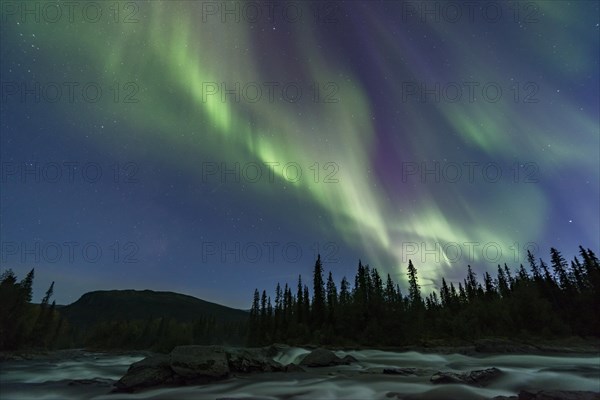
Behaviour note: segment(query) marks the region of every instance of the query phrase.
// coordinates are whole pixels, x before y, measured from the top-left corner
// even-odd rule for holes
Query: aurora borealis
[[[67,304],[89,290],[120,288],[171,290],[246,309],[253,289],[294,280],[311,269],[317,247],[338,280],[354,272],[358,258],[402,281],[409,257],[418,267],[423,288],[435,288],[441,275],[461,280],[469,263],[478,274],[503,262],[518,268],[528,248],[545,257],[551,245],[569,254],[579,246],[600,248],[600,135],[598,125],[599,7],[597,2],[509,2],[505,3],[435,2],[207,2],[197,1],[77,2],[11,2],[2,2],[1,209],[2,267],[12,267],[19,276],[35,265],[40,289],[55,279],[57,302]]]

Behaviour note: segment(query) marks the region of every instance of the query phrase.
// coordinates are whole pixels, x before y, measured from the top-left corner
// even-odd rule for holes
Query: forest
[[[600,298],[600,263],[593,251],[580,246],[578,255],[568,262],[556,248],[550,249],[550,263],[527,252],[528,267],[521,265],[516,269],[498,265],[495,276],[485,272],[480,280],[469,264],[465,270],[466,276],[462,282],[449,282],[442,277],[438,290],[425,294],[420,288],[417,268],[409,260],[406,271],[408,286],[404,293],[388,273],[384,280],[377,269],[359,262],[352,284],[345,276],[337,286],[330,270],[326,275],[319,255],[316,260],[312,276],[312,292],[300,275],[295,286],[276,284],[273,300],[266,290],[255,290],[249,314],[237,320],[224,321],[213,315],[194,315],[186,321],[167,315],[157,315],[153,317],[103,320],[90,326],[75,324],[63,315],[64,308],[50,301],[54,292],[54,281],[39,303],[32,303],[33,269],[20,282],[10,268],[0,275],[0,351],[86,347],[92,349],[139,349],[168,352],[177,345],[194,344],[222,344],[260,346],[276,343],[295,345],[365,346],[440,345],[468,342],[479,338],[494,337],[528,340],[533,338],[600,337],[600,315],[596,311]]]
[[[569,264],[557,249],[551,248],[549,265],[542,259],[536,259],[531,252],[527,253],[528,269],[521,264],[517,270],[511,270],[506,264],[498,266],[495,278],[486,271],[480,281],[470,265],[466,268],[466,278],[461,282],[449,282],[442,278],[438,290],[424,295],[419,284],[417,269],[409,259],[407,268],[408,288],[404,294],[399,284],[395,283],[389,275],[384,279],[377,270],[359,262],[353,285],[344,276],[338,288],[330,271],[325,281],[320,255],[316,260],[312,278],[312,295],[300,275],[296,287],[276,285],[273,303],[267,292],[255,290],[248,327],[248,340],[251,345],[262,345],[277,342],[299,345],[307,343],[346,346],[392,346],[416,344],[445,344],[487,337],[504,337],[521,339],[600,336],[600,317],[596,310],[600,300],[600,267],[598,259],[592,250],[579,246],[579,254]]]

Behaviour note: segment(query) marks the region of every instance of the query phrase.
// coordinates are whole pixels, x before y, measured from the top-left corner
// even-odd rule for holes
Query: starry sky
[[[599,67],[599,2],[586,1],[488,2],[474,6],[467,2],[371,1],[325,2],[137,1],[52,3],[2,2],[0,66],[2,86],[0,151],[1,163],[0,200],[1,268],[12,268],[20,278],[34,266],[36,273],[34,300],[39,300],[51,281],[56,281],[55,299],[65,305],[90,290],[132,288],[176,291],[234,307],[248,308],[254,288],[272,288],[279,281],[295,285],[298,273],[308,278],[318,251],[338,282],[345,275],[352,280],[359,258],[404,285],[407,260],[412,258],[425,291],[436,288],[442,275],[452,281],[463,280],[469,263],[479,275],[501,263],[518,268],[528,248],[546,259],[552,245],[571,258],[579,245],[600,249],[600,198]]]

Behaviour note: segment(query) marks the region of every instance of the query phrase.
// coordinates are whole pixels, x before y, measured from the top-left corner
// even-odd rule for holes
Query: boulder
[[[173,381],[173,372],[170,367],[170,360],[169,356],[163,355],[159,355],[149,357],[131,365],[125,375],[119,381],[115,383],[116,391],[125,392],[130,392],[144,388],[167,384]]]
[[[192,380],[196,382],[216,380],[226,378],[230,373],[227,354],[223,348],[216,346],[197,346],[192,345],[188,346],[179,346],[173,349],[170,355],[170,367],[177,376],[185,380]]]
[[[471,385],[476,386],[486,386],[493,380],[500,376],[503,373],[496,367],[482,370],[477,370],[462,374],[461,373],[447,372],[436,372],[430,379],[430,381],[435,384],[445,384],[454,383]]]
[[[276,372],[294,372],[299,370],[294,367],[285,367],[269,358],[265,349],[230,348],[219,346],[179,346],[173,349],[169,355],[158,355],[152,356],[131,365],[127,372],[115,385],[116,391],[131,392],[150,387],[193,384],[204,384],[228,378],[233,373]]]
[[[305,356],[300,363],[301,366],[312,367],[323,367],[341,365],[347,365],[357,360],[351,356],[346,356],[343,358],[338,357],[336,354],[329,350],[319,348],[313,351]]]
[[[270,353],[262,349],[231,348],[226,350],[227,354],[229,369],[233,372],[245,373],[260,372],[268,372],[285,371],[284,367],[266,355]]]
[[[493,367],[482,370],[477,370],[471,371],[468,375],[468,380],[473,384],[479,386],[486,386],[490,383],[497,378],[502,375],[502,371],[497,368]]]

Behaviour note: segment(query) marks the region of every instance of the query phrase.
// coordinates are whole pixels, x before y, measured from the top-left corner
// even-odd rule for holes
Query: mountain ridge
[[[218,321],[233,322],[246,320],[249,316],[248,312],[201,299],[190,295],[167,291],[156,291],[148,289],[141,290],[129,289],[122,289],[118,290],[98,290],[85,293],[73,303],[57,308],[71,324],[81,327],[90,327],[100,322],[107,321],[132,320],[144,320],[158,318],[170,318],[182,322],[191,322],[204,317],[212,316]]]

